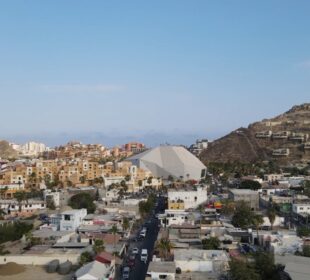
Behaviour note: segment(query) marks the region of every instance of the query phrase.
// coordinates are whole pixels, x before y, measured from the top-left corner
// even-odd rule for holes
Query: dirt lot
[[[68,280],[72,279],[73,273],[64,276],[60,275],[57,273],[47,273],[43,267],[39,266],[24,266],[13,263],[8,263],[8,264],[0,266],[0,279],[3,280],[43,280],[41,279],[48,280]]]

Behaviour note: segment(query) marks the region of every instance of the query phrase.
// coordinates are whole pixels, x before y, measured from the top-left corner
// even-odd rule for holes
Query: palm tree
[[[6,187],[0,189],[0,196],[2,200],[4,198],[4,194],[7,192],[8,188],[8,186],[4,186]]]
[[[257,235],[257,240],[259,246],[259,241],[258,230],[260,226],[264,223],[264,221],[262,216],[257,214],[258,215],[254,215],[253,220],[253,225],[255,226]]]
[[[275,221],[276,217],[276,212],[274,208],[272,207],[273,208],[269,208],[267,211],[267,215],[269,219],[271,226],[271,230],[273,229],[273,225]]]
[[[127,231],[128,230],[130,225],[129,226],[129,221],[127,217],[125,217],[124,216],[122,225],[123,231]]]
[[[111,229],[112,230],[110,230],[114,237],[113,244],[114,242],[114,249],[115,251],[116,243],[116,235],[118,231],[118,229],[116,225],[114,224]]]
[[[202,204],[198,206],[198,208],[200,215],[200,221],[199,219],[200,223],[200,236],[201,238],[201,234],[202,220],[203,216],[201,215],[205,213],[205,209],[204,204],[203,206]]]
[[[101,239],[96,239],[94,242],[93,249],[96,254],[97,254],[105,250],[104,243],[105,242]]]
[[[163,256],[166,261],[167,258],[169,253],[173,246],[172,245],[172,244],[168,238],[161,238],[158,242],[156,247],[159,251],[161,256]]]
[[[19,207],[19,212],[21,212],[22,207],[22,203],[25,199],[26,201],[27,195],[24,191],[20,192],[16,192],[14,195],[14,196],[16,199],[18,203]]]

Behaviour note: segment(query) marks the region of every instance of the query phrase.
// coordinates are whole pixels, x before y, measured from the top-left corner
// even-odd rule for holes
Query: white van
[[[145,262],[146,264],[148,257],[148,253],[147,249],[142,249],[141,252],[141,261]]]

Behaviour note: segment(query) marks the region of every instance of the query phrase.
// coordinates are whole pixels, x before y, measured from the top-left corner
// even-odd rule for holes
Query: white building
[[[114,201],[118,199],[119,197],[119,192],[120,190],[116,188],[112,188],[114,189],[108,190],[106,191],[102,198],[102,200],[108,203],[112,201]]]
[[[111,186],[113,184],[119,184],[126,179],[125,178],[124,176],[114,176],[112,177],[103,177],[104,182],[104,186],[107,187]]]
[[[208,197],[207,196],[207,189],[204,185],[200,185],[192,188],[179,189],[173,190],[169,190],[168,193],[168,203],[184,202],[184,210],[197,208],[199,205],[207,201]]]
[[[286,231],[285,230],[276,232],[259,231],[259,235],[260,243],[261,245],[266,247],[275,254],[283,255],[284,254],[293,254],[297,251],[302,251],[303,240],[297,236],[295,231]],[[254,231],[251,233],[256,236],[256,232]]]
[[[288,180],[290,186],[293,187],[297,187],[301,185],[305,179],[304,177],[300,176],[298,177],[289,177]]]
[[[5,211],[9,214],[17,213],[19,212],[24,214],[28,213],[30,214],[39,210],[43,210],[46,209],[46,203],[43,201],[35,200],[21,201],[20,204],[17,200],[13,199],[15,200],[0,200],[0,209],[2,209]]]
[[[229,257],[225,251],[219,250],[212,250],[190,249],[174,249],[174,259],[176,268],[181,268],[182,271],[212,272],[216,272],[225,271],[229,268]]]
[[[32,142],[28,142],[22,146],[22,150],[23,154],[28,155],[38,155],[38,154],[43,152],[47,150],[47,149],[46,145],[42,143]]]
[[[23,155],[28,156],[35,156],[39,154],[49,150],[49,149],[45,144],[41,143],[34,142],[30,141],[32,142],[28,142],[23,145],[19,145],[17,144],[11,143],[11,147]]]
[[[298,202],[297,202],[292,204],[292,211],[296,214],[300,214],[305,213],[309,215],[310,215],[310,203],[304,202],[306,203]]]
[[[190,180],[190,179],[198,181],[205,178],[206,174],[206,168],[204,164],[196,157],[182,146],[172,146],[169,145],[165,146],[161,146],[154,148],[133,156],[125,160],[130,162],[134,165],[144,170],[151,172],[154,177],[159,178],[167,179],[172,176],[173,178],[178,179]]]
[[[115,275],[114,269],[114,265],[108,264],[103,263],[95,260],[95,261],[89,263],[81,267],[81,268],[76,271],[75,275],[75,279],[78,280],[107,280],[114,279],[114,273]]]
[[[166,209],[164,214],[160,214],[159,217],[160,222],[163,227],[168,227],[172,225],[178,225],[189,224],[194,225],[195,221],[195,217],[189,212],[187,212],[183,210],[176,210]]]
[[[87,214],[87,209],[81,209],[77,210],[69,210],[61,213],[60,227],[60,231],[74,231],[81,225],[84,218]]]
[[[283,174],[265,174],[264,176],[264,180],[270,182],[278,181],[283,179]]]
[[[152,280],[156,280],[165,279],[174,280],[175,278],[176,271],[176,267],[174,262],[167,262],[157,261],[153,261],[149,263],[148,271],[147,274],[150,275]]]
[[[59,207],[60,205],[60,192],[53,192],[49,189],[45,189],[43,193],[44,199],[46,202],[49,198],[50,199],[54,202],[55,207]]]

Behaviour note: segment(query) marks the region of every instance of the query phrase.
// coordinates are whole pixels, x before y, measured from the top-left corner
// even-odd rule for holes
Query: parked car
[[[127,265],[125,268],[124,266],[122,277],[122,279],[129,279],[130,271],[130,269]]]
[[[139,253],[139,249],[136,247],[132,249],[132,254],[138,254]]]
[[[148,253],[147,249],[142,249],[141,252],[141,257],[140,258],[142,262],[146,263],[148,258]]]

